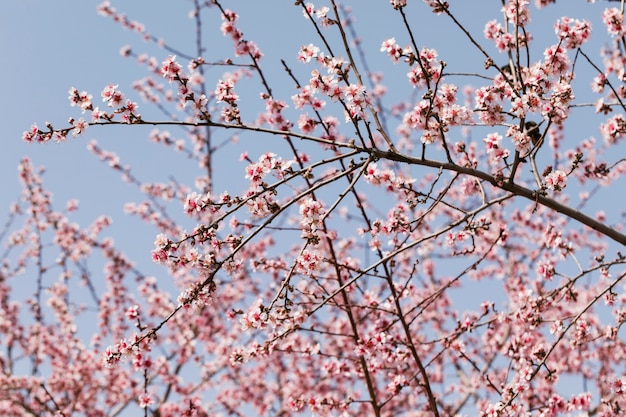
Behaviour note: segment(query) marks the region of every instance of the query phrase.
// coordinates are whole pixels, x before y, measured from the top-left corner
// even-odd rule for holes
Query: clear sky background
[[[172,152],[149,142],[147,136],[151,128],[133,126],[90,127],[84,135],[61,144],[29,145],[21,140],[22,132],[35,122],[42,128],[47,120],[57,127],[64,127],[69,116],[80,117],[80,111],[70,107],[67,97],[70,86],[89,91],[100,106],[99,95],[105,85],[113,83],[139,104],[144,119],[163,119],[156,109],[140,101],[131,88],[131,83],[148,74],[132,59],[123,59],[118,52],[123,45],[130,45],[136,53],[147,52],[161,62],[169,54],[96,13],[99,0],[15,0],[0,2],[0,49],[4,61],[0,68],[3,98],[0,104],[1,147],[0,154],[0,226],[11,202],[19,198],[20,188],[16,167],[23,156],[29,156],[36,166],[45,165],[44,187],[52,191],[56,208],[60,210],[68,199],[77,198],[81,209],[71,218],[85,226],[100,214],[111,215],[115,223],[104,235],[114,235],[116,243],[145,270],[162,271],[149,261],[155,234],[153,229],[123,214],[123,203],[142,199],[133,187],[120,181],[119,176],[87,151],[86,144],[96,138],[100,146],[118,152],[124,164],[129,162],[138,177],[147,181],[166,182],[171,175],[190,185],[200,170],[182,158],[172,158]],[[241,12],[239,27],[248,39],[256,41],[265,56],[262,62],[277,96],[286,100],[293,94],[293,84],[281,68],[280,59],[285,59],[306,81],[311,67],[299,67],[295,59],[300,45],[319,41],[292,1],[231,1],[223,1],[224,6]],[[411,93],[405,77],[406,69],[395,68],[379,49],[382,41],[395,35],[401,45],[407,44],[405,32],[397,30],[401,20],[385,0],[352,2],[357,10],[356,28],[363,37],[371,68],[385,72],[390,92],[387,102],[399,101]],[[112,5],[132,19],[144,23],[149,32],[190,55],[194,55],[195,24],[188,16],[192,1],[113,1]],[[431,35],[417,39],[417,45],[436,48],[452,72],[482,71],[484,59],[450,23],[449,19],[429,14],[409,15],[415,27]],[[499,17],[499,0],[450,0],[451,5],[490,53],[494,48],[481,35],[486,20]],[[560,0],[559,4],[570,4],[567,16],[591,19],[595,31],[592,40],[585,48],[597,59],[606,32],[599,18],[602,9],[610,3],[599,1],[592,5],[582,0]],[[563,9],[538,13],[534,9],[532,29],[537,42],[533,47],[536,61],[545,47],[556,42],[552,25]],[[218,192],[233,186],[232,194],[242,190],[243,165],[221,157],[216,168],[215,188]],[[204,41],[209,58],[221,59],[232,45],[219,34],[219,19],[214,11],[206,24]],[[578,117],[568,123],[568,130],[577,142],[584,137],[594,136],[601,141],[597,123]],[[602,202],[609,207],[624,203],[625,183],[621,180],[612,190],[603,190]],[[272,142],[260,142],[253,134],[242,134],[240,149],[272,150]],[[213,88],[222,71],[214,68],[206,77],[209,88]],[[604,207],[596,204],[583,210],[590,213]],[[257,87],[243,94],[259,96]],[[581,65],[582,72],[589,74],[589,66]],[[449,80],[461,85],[466,83],[458,79]],[[216,140],[225,138],[227,134],[219,133]],[[173,135],[183,135],[172,128]],[[589,109],[579,114],[592,114]]]

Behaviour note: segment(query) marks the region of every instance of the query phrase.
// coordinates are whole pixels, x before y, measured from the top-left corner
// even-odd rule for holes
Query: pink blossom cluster
[[[527,25],[530,21],[530,15],[529,8],[530,0],[507,0],[502,10],[506,17],[509,22],[517,26],[523,26]]]
[[[471,112],[466,106],[462,106],[456,103],[456,99],[457,87],[450,84],[444,84],[440,87],[439,94],[431,100],[422,100],[410,111],[404,114],[403,118],[403,122],[409,129],[422,131],[420,139],[423,144],[431,144],[442,139],[443,135],[450,127],[463,125],[471,122]]]
[[[396,10],[400,9],[401,8],[406,7],[407,3],[406,0],[390,0],[390,3],[392,7]]]
[[[309,82],[310,88],[310,93],[320,92],[325,95],[331,98],[334,103],[344,99],[344,89],[339,85],[339,81],[333,73],[322,76],[318,70],[313,70],[311,73],[311,77]],[[313,100],[303,100],[299,97],[296,99],[303,104],[305,103],[309,103]]]
[[[485,142],[486,151],[492,164],[497,165],[501,161],[509,156],[510,153],[508,149],[502,147],[501,140],[502,142],[502,136],[497,133],[491,133],[486,136],[483,140],[484,144]]]
[[[190,215],[207,211],[211,213],[215,213],[219,212],[221,206],[230,203],[230,197],[227,192],[222,193],[215,203],[210,192],[202,195],[196,192],[192,192],[186,196],[183,207],[186,214]]]
[[[272,152],[268,152],[263,154],[259,157],[257,162],[253,162],[246,167],[245,174],[245,178],[250,180],[250,190],[258,190],[262,188],[264,180],[268,174],[272,174],[276,176],[280,179],[288,172],[293,164],[293,160],[286,161]]]
[[[318,236],[318,230],[323,229],[323,221],[327,214],[325,209],[323,203],[316,199],[310,198],[306,198],[305,200],[301,201],[299,209],[300,219],[300,224],[302,231],[302,237],[309,239],[314,238]]]
[[[270,97],[265,100],[265,113],[260,114],[257,121],[259,125],[267,124],[276,129],[283,131],[289,131],[293,127],[293,123],[289,121],[290,120],[284,116],[285,110],[288,106],[283,100],[276,100]]]
[[[388,211],[386,220],[376,219],[371,222],[371,226],[369,230],[370,238],[368,244],[371,250],[382,250],[383,248],[394,248],[401,245],[401,241],[411,233],[410,223],[411,223],[406,205],[397,204]],[[382,240],[383,238],[387,238],[387,246],[385,247]]]
[[[303,5],[303,15],[307,20],[314,16],[320,23],[324,27],[330,26],[331,22],[330,18],[328,16],[328,12],[330,11],[329,7],[325,6],[320,7],[316,8],[314,3],[308,2]]]
[[[365,171],[364,176],[365,180],[370,184],[377,186],[381,186],[386,189],[396,191],[410,188],[415,181],[414,179],[405,176],[391,169],[383,169],[379,168],[377,163],[369,163]]]
[[[614,7],[612,8],[606,8],[603,13],[602,16],[603,21],[607,28],[608,33],[615,37],[622,37],[626,35],[626,26],[624,20],[624,12]]]
[[[82,114],[90,110],[92,122],[88,122],[82,118],[77,119],[70,117],[68,123],[72,127],[64,129],[55,130],[50,123],[46,123],[47,131],[43,131],[34,123],[29,130],[23,133],[22,139],[27,142],[46,142],[53,138],[58,142],[64,141],[70,131],[75,137],[83,134],[90,124],[113,120],[117,114],[121,114],[121,120],[125,123],[133,123],[141,120],[141,115],[137,113],[138,104],[130,100],[124,101],[124,95],[118,90],[116,85],[108,85],[103,90],[101,94],[103,101],[107,103],[108,107],[114,107],[113,113],[108,113],[93,105],[92,99],[92,95],[85,91],[80,92],[74,87],[70,88],[69,93],[69,97],[70,105],[80,107]]]
[[[250,163],[246,168],[245,178],[249,180],[249,188],[244,197],[249,211],[257,218],[262,218],[276,212],[278,205],[274,197],[276,193],[266,191],[268,185],[265,181],[266,177],[270,174],[281,180],[289,173],[294,162],[293,160],[284,160],[272,152],[268,152],[260,156],[257,162]]]
[[[311,72],[311,77],[308,85],[302,88],[299,94],[292,96],[296,109],[300,109],[309,104],[314,110],[319,111],[324,108],[325,102],[314,96],[319,92],[331,98],[332,102],[340,102],[344,107],[345,122],[366,120],[366,109],[372,105],[372,97],[367,93],[365,85],[351,83],[342,86],[338,81],[345,78],[343,73],[347,70],[343,59],[338,57],[326,58],[322,54],[318,54],[318,49],[312,49],[321,65],[326,68],[328,75],[323,75],[316,69]],[[314,124],[309,116],[300,117],[299,125],[305,133],[310,133]],[[310,60],[298,58],[302,63]],[[315,48],[311,44],[308,48]]]
[[[412,52],[412,48],[408,47],[404,49],[400,47],[397,43],[395,38],[390,38],[382,42],[380,50],[382,52],[386,52],[392,60],[395,63],[399,62],[400,58],[404,56],[409,57]]]
[[[249,311],[242,316],[239,320],[241,325],[241,330],[247,332],[256,329],[263,329],[270,328],[274,329],[278,327],[282,321],[281,314],[276,310],[271,310],[264,306],[262,299],[257,299],[251,306]]]
[[[437,82],[441,78],[441,74],[443,69],[441,63],[437,60],[438,54],[436,50],[427,48],[422,48],[417,58],[411,51],[405,51],[409,53],[409,61],[415,59],[419,62],[413,65],[407,76],[409,79],[409,83],[414,87],[425,87]]]
[[[137,354],[139,350],[137,346],[131,342],[130,342],[122,338],[115,346],[111,346],[107,347],[103,353],[102,361],[107,367],[111,367],[117,364],[121,361],[125,360]]]
[[[505,28],[501,23],[496,20],[492,20],[487,22],[484,29],[484,35],[486,39],[493,41],[498,51],[503,52],[515,49],[516,45],[527,45],[532,39],[531,35],[525,34],[522,32],[513,32],[505,30]],[[516,1],[514,0],[508,2],[510,3]]]
[[[317,249],[304,249],[295,260],[295,269],[296,271],[305,275],[313,275],[321,270],[324,262],[324,257],[321,251]]]
[[[346,122],[353,120],[365,120],[367,116],[365,112],[366,108],[372,104],[371,99],[366,92],[365,86],[356,84],[350,84],[343,88],[343,97],[346,109],[345,114],[345,118]]]
[[[600,125],[600,131],[606,142],[612,144],[616,143],[619,140],[626,137],[626,119],[623,114],[616,114],[610,118],[604,123]]]
[[[239,100],[239,96],[234,92],[234,88],[237,81],[237,77],[228,77],[219,80],[214,93],[217,101],[226,103],[228,106],[223,109],[221,116],[222,120],[229,122],[240,122],[240,111],[237,102]]]
[[[579,47],[588,40],[591,34],[591,25],[587,20],[582,21],[577,19],[573,20],[567,17],[563,17],[555,22],[555,33],[564,46],[569,49],[574,49]]]
[[[191,305],[197,310],[200,310],[213,303],[214,297],[214,287],[210,285],[206,285],[202,282],[191,283],[178,297],[177,300],[180,305],[187,307]],[[189,251],[192,253],[192,259],[190,263],[190,267],[198,267],[199,264],[206,268],[206,262],[202,262],[198,253],[193,248]]]
[[[296,109],[302,109],[306,106],[310,106],[314,110],[319,112],[324,109],[326,103],[322,100],[315,96],[315,93],[319,91],[319,84],[313,82],[312,85],[308,85],[301,88],[299,93],[291,97]],[[340,93],[342,98],[344,93]],[[331,84],[334,81],[330,80]]]
[[[207,106],[209,99],[205,93],[201,91],[194,91],[194,87],[202,86],[203,76],[198,70],[199,65],[197,60],[192,60],[188,66],[190,73],[188,74],[183,71],[182,67],[177,61],[175,55],[169,55],[162,63],[160,67],[156,72],[163,77],[168,79],[170,83],[175,82],[177,86],[177,106],[179,110],[191,109],[192,116],[204,121],[210,117],[207,111]],[[135,83],[134,88],[150,101],[155,102],[159,101],[153,90],[162,93],[162,86],[157,85],[152,79],[145,79],[145,84]],[[173,101],[174,97],[171,92],[165,94],[166,101]],[[231,109],[237,106],[230,105]]]
[[[103,1],[97,8],[97,12],[101,15],[109,17],[113,19],[113,21],[119,24],[123,27],[132,31],[134,31],[147,36],[145,33],[145,26],[141,22],[130,20],[125,14],[117,12],[117,10],[113,7],[111,5],[109,1]]]
[[[238,17],[237,13],[229,10],[224,10],[221,17],[222,19],[222,23],[220,27],[221,31],[224,36],[229,36],[233,41],[235,46],[235,50],[234,52],[235,56],[250,56],[253,60],[258,61],[263,56],[261,52],[253,41],[245,40],[243,34],[236,26]]]
[[[298,54],[298,61],[305,63],[309,62],[313,59],[318,57],[323,58],[323,55],[320,55],[320,48],[312,44],[310,44],[305,46],[301,46],[300,50]]]

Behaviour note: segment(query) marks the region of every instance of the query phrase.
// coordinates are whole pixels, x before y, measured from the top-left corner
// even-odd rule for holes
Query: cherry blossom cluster
[[[300,202],[299,215],[300,213],[300,224],[302,231],[302,237],[306,239],[313,239],[318,237],[318,230],[323,229],[323,221],[326,215],[327,214],[323,204],[318,200],[312,198],[308,198]]]
[[[267,184],[264,179],[270,174],[279,179],[283,179],[285,175],[291,172],[291,168],[294,162],[293,160],[284,160],[272,152],[268,152],[260,156],[257,162],[253,162],[248,165],[245,170],[245,178],[250,181],[248,190],[243,197],[246,202],[246,206],[255,218],[263,218],[275,212],[279,209],[279,205],[276,201],[275,196],[276,192],[271,191],[267,191]]]
[[[530,0],[508,0],[505,4],[502,9],[508,21],[513,24],[517,26],[525,26],[530,20],[529,8]]]
[[[411,188],[411,185],[416,181],[410,177],[406,177],[399,173],[391,169],[379,169],[377,163],[372,163],[368,165],[364,175],[365,180],[370,184],[377,186],[381,186],[389,190],[399,190]]]
[[[369,233],[371,238],[368,243],[371,250],[382,250],[388,248],[396,248],[401,246],[401,240],[411,233],[410,220],[407,213],[407,207],[403,204],[397,204],[388,211],[386,222],[380,219],[376,219],[372,221]],[[387,246],[385,247],[382,240],[384,236],[387,240]]]
[[[400,9],[401,8],[406,7],[407,3],[406,0],[390,0],[390,3],[392,7],[396,10]]]
[[[403,122],[409,129],[421,131],[422,133],[420,139],[422,143],[431,144],[443,138],[443,134],[451,127],[458,126],[471,122],[471,112],[466,106],[462,106],[456,103],[456,97],[457,87],[449,84],[445,84],[440,87],[439,92],[435,98],[431,100],[422,100],[410,111],[404,114],[403,118]]]
[[[619,140],[626,137],[626,118],[621,114],[616,114],[610,118],[604,123],[600,125],[600,131],[606,142],[612,144],[616,143]]]
[[[295,260],[295,271],[307,275],[313,275],[317,272],[321,270],[324,259],[324,255],[320,250],[316,249],[307,249],[309,248],[303,250]]]
[[[201,282],[197,282],[190,285],[177,297],[178,304],[187,307],[191,305],[197,310],[199,310],[213,303],[215,287],[214,285],[208,285]],[[196,252],[193,257],[190,267],[198,267],[198,265],[205,263],[200,260],[200,255]]]
[[[412,52],[409,52],[409,62],[417,60],[419,62],[413,66],[407,75],[410,84],[414,87],[426,87],[431,83],[435,83],[440,79],[443,68],[440,61],[437,60],[438,54],[436,50],[427,48],[422,48],[417,58]]]
[[[365,86],[356,84],[348,84],[343,91],[343,96],[346,108],[345,117],[346,122],[352,120],[365,120],[366,116],[365,109],[372,104],[371,99],[367,93]]]
[[[608,33],[615,37],[621,37],[626,36],[626,26],[624,20],[624,12],[614,7],[612,8],[606,8],[603,13],[602,16],[603,21],[607,28]]]
[[[241,326],[241,330],[248,332],[254,329],[266,329],[268,328],[275,329],[280,326],[285,317],[283,311],[279,309],[268,309],[264,304],[262,299],[257,299],[251,306],[248,312],[242,315],[243,316],[239,319]]]
[[[126,340],[121,340],[114,346],[110,346],[105,349],[102,360],[106,365],[111,367],[115,365],[121,361],[125,356],[129,356],[133,354],[136,350],[131,343],[130,345]]]
[[[400,58],[404,56],[408,58],[412,53],[412,48],[408,47],[403,49],[397,44],[396,39],[392,37],[384,41],[383,41],[382,45],[380,49],[381,52],[386,52],[392,60],[395,63],[399,62]]]
[[[182,66],[176,62],[176,55],[170,55],[165,59],[161,65],[160,70],[163,77],[168,79],[170,82],[177,81],[181,79],[181,75],[183,75],[182,70]]]
[[[214,202],[211,192],[201,195],[196,192],[192,192],[186,196],[183,207],[186,214],[190,215],[193,214],[208,211],[212,213],[217,213],[222,205],[229,204],[231,199],[227,192],[222,193],[219,197],[217,201]]]
[[[260,114],[257,121],[259,125],[267,124],[276,129],[283,131],[289,131],[293,127],[293,123],[289,121],[289,119],[285,117],[284,112],[288,106],[283,100],[276,100],[270,97],[266,99],[265,104],[266,112]]]
[[[36,124],[32,125],[29,131],[24,132],[22,137],[25,142],[46,142],[53,138],[58,142],[63,141],[70,130],[75,137],[84,133],[88,126],[93,123],[106,122],[112,122],[117,115],[121,115],[121,121],[125,123],[134,123],[141,120],[141,115],[137,112],[138,104],[130,100],[124,101],[124,94],[117,89],[117,85],[108,85],[101,91],[102,101],[106,103],[108,107],[114,108],[111,113],[106,112],[98,107],[94,107],[92,100],[93,96],[85,91],[80,92],[74,87],[70,88],[69,93],[69,97],[70,105],[79,107],[83,113],[90,110],[92,122],[88,122],[82,118],[77,119],[70,117],[68,123],[73,127],[59,130],[55,130],[50,123],[46,124],[48,131],[43,131],[38,128]]]
[[[312,71],[309,85],[302,88],[299,94],[292,96],[296,109],[300,109],[309,104],[314,110],[318,111],[324,108],[325,102],[317,98],[314,94],[319,92],[331,98],[332,102],[341,102],[344,107],[345,122],[363,120],[367,118],[365,110],[372,105],[372,98],[364,85],[347,83],[343,86],[339,84],[339,79],[345,79],[345,73],[347,69],[342,58],[338,57],[326,58],[313,44],[302,48],[297,58],[304,63],[309,62],[311,57],[315,57],[320,64],[327,69],[328,75],[323,75],[316,69]],[[305,115],[300,118],[299,127],[306,133],[310,133],[316,121]]]
[[[317,111],[321,111],[325,107],[326,103],[322,100],[315,96],[315,94],[318,90],[320,84],[314,83],[311,85],[305,86],[300,90],[299,94],[292,96],[292,100],[296,109],[302,109],[306,106],[310,106],[313,110]],[[342,91],[338,96],[335,96],[335,102],[339,98],[345,97]],[[330,84],[334,83],[331,77]],[[334,82],[336,83],[336,79]]]
[[[97,12],[101,15],[112,18],[114,22],[119,23],[122,27],[145,35],[145,26],[141,22],[130,20],[125,14],[117,12],[117,10],[113,7],[111,5],[109,1],[103,1],[97,8]]]
[[[220,27],[221,31],[224,36],[229,36],[233,41],[235,46],[235,50],[234,52],[235,56],[241,56],[243,55],[252,57],[257,62],[263,55],[254,42],[247,40],[245,40],[243,34],[236,26],[238,16],[235,12],[228,10],[224,10],[221,17],[222,19],[222,23]]]
[[[582,21],[577,19],[573,20],[567,17],[563,17],[555,22],[555,33],[564,46],[569,49],[573,49],[578,48],[589,39],[591,32],[591,24],[587,21]]]
[[[546,185],[547,188],[552,190],[559,191],[566,187],[567,177],[566,173],[561,170],[557,170],[548,174],[545,179]]]
[[[320,7],[316,9],[315,5],[311,2],[307,2],[304,6],[302,12],[304,17],[307,19],[314,16],[324,28],[330,26],[331,22],[330,18],[328,16],[328,12],[330,11],[329,7],[325,6]]]
[[[509,156],[510,153],[508,149],[502,147],[501,142],[503,137],[497,133],[492,133],[482,140],[485,144],[487,153],[489,156],[491,164],[497,165],[501,161]]]
[[[107,85],[101,93],[102,101],[106,103],[108,107],[114,108],[112,115],[100,110],[97,107],[92,109],[92,117],[93,121],[98,121],[102,120],[111,121],[115,114],[121,114],[122,121],[126,123],[132,123],[141,120],[141,115],[137,113],[138,104],[128,99],[124,102],[124,94],[117,89],[118,85]]]
[[[177,61],[175,55],[169,55],[162,63],[157,72],[163,77],[168,79],[170,83],[175,82],[177,86],[177,106],[179,110],[190,109],[193,116],[201,120],[209,119],[209,115],[207,110],[207,106],[209,99],[205,93],[194,91],[194,88],[202,84],[203,80],[201,73],[197,70],[198,66],[196,60],[192,60],[188,66],[190,73],[188,74],[183,71],[182,66]],[[153,88],[160,91],[161,87],[156,85],[152,80],[146,80],[147,88],[139,84],[135,83],[134,87],[138,90],[151,101],[156,102],[159,101],[152,92]],[[169,101],[173,100],[172,95],[168,93],[164,97]]]
[[[174,149],[178,150],[180,151],[184,149],[185,143],[184,139],[174,139],[169,131],[160,131],[157,129],[153,129],[150,133],[150,140],[156,143],[162,143],[167,146],[174,145]]]
[[[136,81],[132,83],[133,90],[137,92],[142,100],[147,103],[159,103],[163,98],[167,100],[171,100],[171,94],[169,94],[169,89],[167,95],[163,95],[165,90],[164,85],[155,81],[153,77],[148,76]],[[154,65],[156,66],[156,62]]]
[[[311,89],[310,93],[320,92],[330,97],[333,102],[337,102],[339,99],[343,99],[343,91],[333,71],[330,67],[329,69],[330,74],[322,76],[317,69],[311,70],[311,76],[309,83]],[[310,100],[303,100],[299,97],[297,97],[298,102],[303,104],[312,102]]]
[[[245,178],[250,180],[250,189],[255,191],[263,188],[263,184],[266,177],[269,173],[280,179],[284,177],[290,170],[294,162],[293,160],[284,160],[271,151],[263,154],[259,157],[257,162],[253,162],[248,165],[245,170]]]
[[[229,77],[224,79],[220,79],[214,92],[217,102],[223,102],[229,105],[222,110],[221,119],[227,122],[240,122],[240,111],[237,104],[239,97],[234,91],[235,83],[237,82],[237,78],[233,77]]]
[[[515,49],[517,45],[526,45],[532,40],[531,36],[522,32],[513,32],[505,30],[505,28],[501,23],[496,20],[492,20],[487,22],[484,29],[484,35],[486,39],[491,40],[500,52],[504,52]],[[516,2],[513,0],[508,3]]]
[[[320,48],[312,44],[310,44],[305,46],[305,45],[301,46],[300,50],[298,54],[298,61],[304,63],[308,63],[313,59],[318,57],[323,58],[323,55],[320,55]]]

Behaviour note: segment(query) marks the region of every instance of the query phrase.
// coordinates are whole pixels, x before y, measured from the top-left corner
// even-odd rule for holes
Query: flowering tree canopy
[[[102,214],[86,227],[72,220],[80,205],[73,199],[60,208],[44,185],[45,175],[26,157],[18,165],[23,191],[1,234],[5,252],[0,267],[0,408],[6,416],[429,416],[622,416],[626,411],[626,309],[623,200],[626,171],[626,29],[623,2],[501,0],[480,5],[488,17],[475,26],[460,1],[325,2],[272,4],[275,26],[285,19],[298,22],[299,32],[282,34],[301,45],[271,63],[267,53],[288,40],[279,38],[265,44],[247,36],[246,5],[238,2],[193,0],[189,18],[197,39],[186,48],[174,47],[104,1],[97,12],[163,49],[154,57],[125,46],[120,53],[145,67],[147,75],[130,86],[108,84],[98,93],[70,87],[67,125],[33,124],[22,136],[27,143],[66,142],[119,125],[128,130],[150,126],[149,139],[185,162],[190,170],[178,174],[160,166],[161,182],[144,181],[104,142],[89,141],[90,151],[143,193],[143,200],[125,204],[126,213],[150,225],[155,237],[152,252],[132,260],[106,232],[113,219]],[[425,17],[449,29],[446,39],[435,39],[417,20]],[[532,25],[548,12],[559,16],[549,31]],[[360,20],[370,6],[376,9],[376,21]],[[460,47],[474,60],[454,59]],[[229,50],[217,48],[218,36],[229,41]],[[589,46],[591,36],[602,40],[601,49]],[[367,36],[373,24],[384,37]],[[137,156],[135,166],[150,163]],[[580,125],[592,127],[582,135]]]

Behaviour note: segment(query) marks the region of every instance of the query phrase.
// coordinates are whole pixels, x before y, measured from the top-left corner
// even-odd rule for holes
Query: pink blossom
[[[298,61],[305,63],[318,56],[320,52],[320,48],[312,44],[307,45],[309,46],[302,46],[298,54]]]
[[[615,143],[620,139],[626,137],[626,118],[621,114],[616,114],[605,122],[600,125],[600,130],[606,142],[611,144]]]
[[[297,257],[296,262],[296,270],[306,275],[314,275],[321,267],[323,259],[322,253],[318,250],[314,250],[304,249],[301,254]]]
[[[126,310],[126,317],[130,320],[136,320],[139,316],[139,306],[137,305],[133,305]]]
[[[313,15],[315,10],[315,6],[313,3],[309,2],[307,2],[304,6],[303,10],[302,12],[304,17],[308,19],[309,17]]]
[[[622,37],[626,35],[626,27],[624,23],[624,14],[618,8],[612,7],[614,8],[607,8],[603,11],[602,16],[603,21],[607,28],[609,34],[615,37]]]
[[[528,24],[530,20],[529,10],[528,6],[530,2],[529,0],[508,0],[502,9],[502,10],[509,21],[510,22],[518,26],[524,26]]]
[[[326,214],[323,204],[320,201],[308,198],[301,203],[299,210],[301,218],[300,223],[304,232],[310,233],[315,236],[317,230],[323,228],[322,222]]]
[[[401,47],[397,44],[395,38],[391,38],[383,41],[382,45],[380,49],[381,52],[386,52],[391,58],[394,63],[398,62],[400,57],[403,55],[403,51]]]
[[[218,102],[223,102],[232,103],[236,102],[240,97],[235,93],[233,91],[235,84],[235,79],[231,77],[223,80],[219,80],[217,87],[215,90],[215,95]]]
[[[563,17],[554,24],[556,34],[563,43],[566,48],[571,49],[578,48],[590,38],[591,30],[591,25],[587,20],[582,21],[577,19],[573,20],[567,17]]]
[[[559,191],[566,187],[567,177],[564,171],[559,170],[555,170],[546,176],[545,181],[547,188],[552,190]]]
[[[70,119],[70,124],[72,124],[74,128],[72,132],[73,136],[75,137],[81,134],[85,131],[89,124],[82,118],[77,119],[79,120]]]
[[[182,67],[176,62],[176,55],[169,55],[162,63],[160,69],[161,74],[164,78],[168,78],[170,82],[175,80],[180,76]]]
[[[396,10],[400,9],[401,8],[406,7],[407,3],[406,0],[390,0],[390,3],[392,7]]]
[[[424,48],[419,52],[419,57],[421,61],[421,64],[415,64],[411,69],[407,75],[410,83],[413,87],[424,87],[430,82],[436,82],[441,76],[441,71],[442,69],[440,63],[436,61],[438,55],[436,50],[432,49]]]
[[[83,113],[87,110],[91,110],[93,107],[91,100],[92,96],[84,91],[79,93],[78,90],[72,87],[69,91],[69,98],[71,106],[79,106]]]
[[[105,101],[109,107],[116,107],[121,105],[124,99],[124,94],[117,90],[118,85],[107,85],[103,90],[101,94],[102,98],[104,103]]]
[[[298,126],[303,133],[308,134],[312,133],[315,129],[317,122],[306,114],[301,114],[298,121]]]
[[[140,395],[138,400],[140,408],[147,408],[154,404],[154,400],[150,394],[145,393]]]

